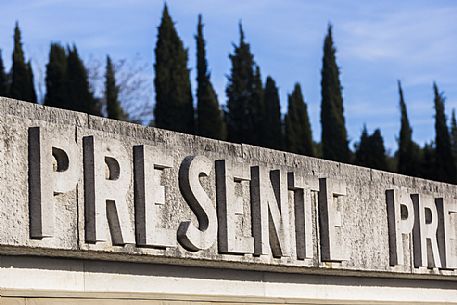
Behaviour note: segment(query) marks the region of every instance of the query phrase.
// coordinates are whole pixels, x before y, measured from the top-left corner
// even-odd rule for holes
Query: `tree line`
[[[322,130],[320,143],[314,142],[307,107],[300,84],[296,83],[287,97],[288,106],[285,114],[281,115],[279,91],[275,80],[269,75],[263,80],[260,68],[255,59],[240,22],[239,27],[239,39],[229,56],[231,64],[226,87],[226,107],[221,107],[215,90],[212,84],[206,54],[206,45],[202,15],[198,16],[195,39],[196,47],[196,102],[194,108],[193,93],[191,85],[188,53],[165,4],[162,14],[155,47],[154,80],[155,95],[154,118],[148,125],[175,131],[199,135],[215,139],[261,146],[311,156],[450,183],[457,183],[457,122],[454,110],[448,127],[445,111],[445,96],[433,82],[435,117],[435,140],[420,147],[413,139],[404,96],[400,81],[398,81],[399,103],[401,125],[398,138],[398,149],[392,157],[386,151],[380,128],[369,134],[365,125],[358,141],[351,150],[345,125],[344,108],[339,67],[336,60],[336,50],[333,39],[332,26],[328,26],[324,41],[321,74],[321,106],[320,119]],[[91,88],[87,69],[75,45],[64,46],[53,41],[50,47],[45,80],[46,92],[43,103],[50,106],[73,110],[120,120],[131,120],[129,113],[121,105],[115,65],[110,57],[106,56],[103,96],[96,96]],[[26,61],[21,39],[21,32],[17,23],[14,30],[14,44],[11,70],[7,73],[0,54],[0,95],[37,103],[33,72],[30,60]]]
[[[54,42],[50,44],[49,58],[46,68],[46,77],[45,81],[46,91],[43,104],[49,106],[88,113],[94,115],[103,115],[115,119],[128,119],[120,105],[114,67],[110,57],[106,57],[105,88],[103,97],[96,97],[91,87],[89,80],[88,70],[80,56],[75,45],[64,46],[59,43]],[[0,95],[34,103],[38,103],[34,80],[34,76],[31,61],[26,61],[22,43],[20,28],[17,22],[14,29],[14,42],[11,71],[6,73],[0,52]]]

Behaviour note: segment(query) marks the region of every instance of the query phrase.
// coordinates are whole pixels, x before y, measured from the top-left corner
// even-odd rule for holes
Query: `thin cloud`
[[[342,24],[342,31],[345,35],[345,42],[342,49],[345,56],[371,61],[378,60],[389,60],[407,64],[429,64],[443,62],[451,58],[457,49],[454,38],[457,31],[457,25],[453,21],[457,13],[457,8],[453,7],[439,8],[432,9],[428,8],[416,8],[393,12],[385,12],[373,19],[369,17],[363,20],[351,21]]]

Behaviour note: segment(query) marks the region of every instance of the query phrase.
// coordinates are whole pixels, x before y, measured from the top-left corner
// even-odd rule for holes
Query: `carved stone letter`
[[[237,196],[235,192],[235,185],[250,181],[250,177],[249,168],[242,165],[237,165],[219,159],[216,163],[216,188],[217,210],[219,227],[218,234],[218,247],[220,253],[236,253],[240,254],[249,253],[253,253],[254,247],[254,240],[252,236],[242,236],[236,233],[237,223],[242,222],[243,210],[243,196]]]
[[[135,196],[135,215],[137,244],[141,246],[146,246],[163,248],[176,246],[176,231],[168,228],[164,228],[161,221],[165,203],[165,188],[161,183],[161,177],[164,170],[172,167],[173,161],[171,157],[160,150],[154,147],[142,145],[134,146],[134,174],[135,188],[134,192]]]
[[[294,192],[295,229],[296,237],[296,247],[297,259],[303,260],[306,258],[313,258],[313,243],[312,220],[312,203],[311,199],[313,195],[313,192],[319,192],[319,180],[311,177],[306,178],[290,171],[288,174],[288,188]]]
[[[386,200],[388,219],[390,266],[401,265],[405,265],[404,256],[405,258],[405,253],[403,245],[403,241],[404,235],[409,235],[411,241],[411,234],[413,229],[415,216],[414,215],[414,209],[411,198],[404,188],[399,189],[394,189],[386,190]]]
[[[434,199],[431,195],[420,194],[412,194],[411,198],[413,202],[415,213],[415,222],[413,230],[414,267],[441,267],[441,260],[438,245],[437,235],[438,223],[438,215]]]
[[[189,156],[184,159],[179,170],[179,186],[182,194],[191,209],[197,218],[198,222],[198,228],[190,220],[182,222],[178,229],[178,239],[183,247],[190,251],[197,251],[210,248],[216,240],[217,236],[217,228],[218,224],[216,210],[214,204],[205,191],[200,182],[200,176],[208,177],[211,172],[213,164],[210,160],[203,156]]]
[[[327,178],[321,178],[319,181],[319,214],[320,234],[321,256],[322,261],[332,261],[339,262],[347,259],[345,255],[342,233],[342,228],[343,226],[341,213],[344,202],[342,197],[346,195],[346,187],[345,182]]]
[[[132,176],[132,171],[127,152],[118,141],[104,139],[104,142],[99,141],[93,136],[88,136],[83,138],[84,152],[84,174],[86,242],[95,243],[101,241],[108,241],[110,236],[113,245],[135,244],[133,215],[129,210],[127,204],[127,198]]]
[[[54,236],[55,222],[55,207],[57,196],[75,189],[79,180],[80,172],[80,159],[79,150],[75,140],[74,130],[70,129],[63,129],[57,134],[55,133],[51,134],[46,132],[44,128],[40,127],[29,128],[28,141],[29,139],[29,198],[30,220],[30,237],[40,239]]]
[[[254,255],[260,255],[269,254],[271,252],[274,257],[286,257],[290,256],[289,216],[288,203],[287,172],[278,170],[268,171],[265,167],[255,166],[251,168],[251,193],[252,215],[252,224],[254,236]]]
[[[447,198],[437,198],[435,200],[438,213],[439,222],[438,227],[438,244],[440,253],[442,268],[451,269],[457,269],[457,204],[455,199]]]

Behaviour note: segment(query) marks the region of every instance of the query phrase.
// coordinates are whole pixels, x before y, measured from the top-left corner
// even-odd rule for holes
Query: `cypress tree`
[[[269,148],[278,149],[282,149],[283,145],[281,119],[280,105],[280,101],[278,89],[274,80],[269,76],[268,76],[266,80],[264,95],[265,114],[264,115],[264,125],[263,130],[266,131],[264,141],[264,145]]]
[[[2,57],[2,53],[0,49],[0,96],[7,96],[8,94],[8,81]]]
[[[66,82],[67,70],[67,55],[64,47],[57,43],[51,43],[49,55],[49,61],[46,67],[46,93],[44,103],[45,105],[55,107],[70,109],[68,102],[68,95]]]
[[[435,173],[435,179],[439,181],[451,183],[457,183],[457,170],[452,153],[450,137],[446,121],[445,110],[444,104],[445,100],[443,94],[439,92],[437,85],[434,82],[433,86],[434,92],[435,118],[435,163],[434,167]]]
[[[248,105],[248,113],[250,114],[252,123],[255,129],[251,132],[252,144],[260,146],[265,146],[266,140],[268,136],[268,130],[265,129],[265,116],[264,93],[264,88],[261,75],[260,68],[258,65],[255,65],[254,70],[254,79],[252,89],[251,101]]]
[[[100,115],[100,108],[94,97],[89,85],[88,73],[78,53],[76,46],[68,49],[66,76],[67,94],[67,101],[64,108],[71,110],[73,110],[95,115]]]
[[[210,74],[208,70],[206,57],[205,42],[203,34],[203,27],[201,14],[198,16],[197,35],[195,36],[197,48],[197,127],[197,133],[202,136],[221,140],[225,139],[225,129],[221,109],[220,111],[216,93],[210,81]]]
[[[452,110],[451,123],[451,128],[450,132],[451,140],[451,145],[453,156],[455,161],[457,161],[457,122],[455,114],[455,109]]]
[[[388,170],[386,154],[383,139],[382,137],[381,130],[377,129],[369,136],[366,126],[364,126],[359,143],[356,145],[355,158],[354,162],[358,165],[380,170]]]
[[[434,143],[426,143],[422,149],[420,150],[421,154],[420,161],[420,170],[418,174],[421,177],[425,179],[435,179],[435,168],[434,170],[435,162],[435,150],[433,144]]]
[[[323,158],[337,161],[346,162],[350,162],[350,151],[348,145],[347,132],[345,127],[345,123],[343,107],[342,88],[340,83],[339,74],[339,68],[336,63],[336,50],[333,43],[332,32],[332,28],[329,24],[327,34],[324,41],[324,48],[323,63],[321,73],[321,95],[322,99],[321,102],[322,148]]]
[[[30,60],[27,63],[27,74],[28,78],[27,79],[28,83],[27,88],[28,89],[27,96],[29,96],[29,101],[35,103],[37,102],[37,97],[34,84],[34,78],[32,66]]]
[[[399,104],[401,116],[401,126],[398,141],[399,147],[397,153],[398,162],[397,163],[397,172],[403,174],[408,175],[415,176],[419,175],[420,168],[419,153],[419,147],[413,142],[412,137],[412,129],[409,122],[408,118],[407,109],[402,88],[400,80],[398,81],[399,99]]]
[[[111,59],[108,55],[106,60],[105,83],[105,97],[107,117],[111,119],[122,120],[126,119],[127,117],[122,108],[120,104],[118,96],[119,92],[119,88],[117,84],[116,85],[115,70]]]
[[[189,133],[194,133],[194,111],[192,101],[192,96],[189,70],[187,66],[188,56],[187,51],[178,35],[173,22],[168,12],[167,6],[165,4],[163,11],[161,23],[158,29],[157,43],[155,49],[155,76],[154,81],[156,97],[156,102],[154,110],[155,122],[156,127],[182,132]]]
[[[364,126],[360,137],[360,141],[355,145],[355,158],[354,163],[357,165],[369,167],[367,164],[371,163],[370,162],[369,160],[371,151],[370,152],[369,137],[368,132],[365,124]]]
[[[227,119],[228,139],[233,142],[260,145],[262,142],[262,130],[263,98],[263,88],[259,69],[254,62],[254,57],[250,50],[250,45],[244,40],[244,34],[241,23],[239,26],[240,38],[239,45],[234,45],[234,51],[229,57],[231,61],[231,69],[226,89],[226,93],[228,98],[227,105],[228,110]]]
[[[387,171],[388,169],[387,159],[386,156],[386,152],[382,135],[380,129],[376,129],[373,133],[370,138],[371,145],[373,150],[373,160],[371,166],[372,168]]]
[[[307,111],[307,107],[304,101],[300,85],[296,83],[292,94],[288,95],[288,111],[285,120],[285,124],[287,149],[292,152],[310,156],[315,156],[313,144],[311,128]]]
[[[228,84],[226,88],[226,93],[228,98],[227,105],[227,123],[228,139],[233,142],[242,143],[249,143],[248,137],[249,131],[252,127],[246,116],[247,112],[247,105],[249,102],[249,95],[251,91],[251,86],[253,82],[254,75],[253,71],[254,59],[252,54],[250,51],[250,45],[244,41],[244,33],[240,22],[239,28],[240,36],[239,46],[234,45],[234,53],[229,55],[231,63],[231,70],[228,79]]]
[[[31,67],[30,62],[26,63],[24,54],[22,46],[21,33],[17,21],[14,30],[14,44],[12,60],[11,82],[11,86],[9,92],[10,97],[25,101],[36,103],[36,95],[34,86],[33,81],[33,76]]]

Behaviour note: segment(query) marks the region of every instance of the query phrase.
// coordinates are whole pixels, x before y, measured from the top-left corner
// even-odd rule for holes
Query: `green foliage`
[[[27,64],[27,77],[28,75],[27,82],[28,82],[27,87],[29,91],[28,90],[29,101],[32,102],[36,103],[37,101],[37,97],[36,92],[34,86],[34,78],[32,66],[30,61],[28,61]]]
[[[187,51],[178,35],[173,22],[168,12],[167,6],[165,4],[163,11],[161,23],[158,29],[157,43],[155,49],[155,77],[154,81],[156,97],[156,102],[154,110],[155,122],[156,127],[182,132],[189,133],[194,133],[194,111],[192,101],[192,96],[189,70],[187,66],[188,56]]]
[[[397,159],[395,155],[391,155],[387,150],[386,155],[387,171],[394,172],[396,171],[397,165]]]
[[[336,62],[336,50],[333,43],[332,32],[332,28],[329,24],[327,34],[324,41],[324,48],[323,63],[321,73],[321,113],[322,135],[322,148],[323,158],[337,161],[346,162],[350,162],[350,151],[348,146],[347,133],[345,126],[345,121],[343,112],[343,106],[342,89],[339,77],[340,72]]]
[[[49,61],[46,67],[46,93],[44,103],[45,105],[55,107],[61,108],[70,109],[68,103],[68,91],[66,82],[67,68],[67,55],[64,47],[57,43],[51,43],[49,55]]]
[[[210,74],[208,70],[206,57],[205,42],[203,34],[203,27],[201,14],[198,18],[197,35],[195,36],[197,48],[197,127],[197,133],[202,136],[221,140],[225,139],[225,128],[221,110],[220,111],[216,93],[210,81]]]
[[[433,86],[434,92],[435,118],[435,143],[434,174],[434,178],[439,181],[451,183],[457,183],[457,170],[452,153],[450,137],[446,121],[444,101],[445,101],[443,94],[439,92],[437,85],[435,82]]]
[[[228,139],[233,142],[260,145],[263,141],[263,134],[262,130],[263,124],[262,116],[264,112],[263,101],[263,88],[260,74],[260,70],[255,64],[253,55],[250,50],[250,45],[245,42],[243,29],[241,24],[239,25],[240,37],[239,45],[234,45],[234,52],[229,56],[231,63],[231,69],[226,89],[226,93],[228,98],[227,107],[228,107],[227,118]]]
[[[264,86],[263,86],[261,74],[259,66],[256,65],[254,68],[254,78],[252,90],[252,94],[251,101],[248,106],[249,112],[251,115],[251,120],[255,129],[253,131],[250,135],[256,135],[253,140],[252,144],[261,146],[265,146],[266,140],[269,131],[267,126],[265,126],[265,120],[266,112],[264,98]]]
[[[70,47],[66,50],[63,46],[58,43],[51,43],[49,55],[49,61],[46,67],[46,93],[44,101],[44,105],[88,113],[94,115],[100,115],[100,104],[94,96],[90,88],[87,69],[79,56],[76,46]]]
[[[450,131],[451,143],[451,147],[453,155],[455,161],[457,161],[457,122],[455,113],[455,109],[452,110],[451,123]]]
[[[285,119],[286,141],[288,150],[295,153],[311,156],[315,156],[313,140],[312,139],[312,133],[307,111],[307,107],[304,101],[300,85],[296,83],[292,94],[288,95],[288,111]]]
[[[33,80],[33,75],[31,66],[30,62],[26,63],[24,54],[22,46],[21,33],[17,22],[14,31],[14,40],[13,59],[11,75],[11,86],[9,90],[9,96],[21,100],[36,103],[37,99],[34,85]]]
[[[381,132],[378,128],[369,136],[366,126],[364,126],[359,142],[356,146],[354,164],[380,170],[388,170],[388,166],[387,162],[386,155],[383,138],[382,137]]]
[[[415,176],[419,175],[420,167],[420,163],[418,151],[419,147],[413,142],[412,137],[412,129],[409,123],[406,104],[404,98],[403,92],[400,81],[398,81],[399,99],[400,110],[401,116],[401,126],[398,141],[398,146],[397,157],[398,161],[397,166],[397,172],[403,174],[408,175]]]
[[[106,60],[105,83],[105,97],[107,117],[111,119],[122,120],[127,119],[127,115],[124,112],[120,104],[118,96],[119,92],[119,88],[117,84],[116,85],[115,70],[111,59],[108,55]]]
[[[1,50],[0,51],[0,96],[7,96],[8,94],[8,79],[7,75],[5,71],[4,63],[3,62]]]
[[[421,149],[417,146],[420,153],[420,170],[418,174],[419,177],[426,179],[435,179],[435,175],[436,175],[434,167],[435,165],[435,149],[433,143],[426,143],[422,149]]]
[[[313,142],[314,146],[315,157],[318,158],[322,158],[322,146],[320,142]]]
[[[100,106],[94,97],[89,85],[88,74],[87,70],[79,56],[76,46],[68,49],[66,76],[65,78],[67,87],[67,101],[64,108],[96,115],[100,115]]]
[[[278,89],[274,80],[268,75],[266,81],[264,93],[264,104],[265,108],[264,119],[264,126],[263,130],[266,131],[265,134],[263,143],[265,147],[276,149],[283,149],[283,140],[281,118],[280,105],[280,101]]]

